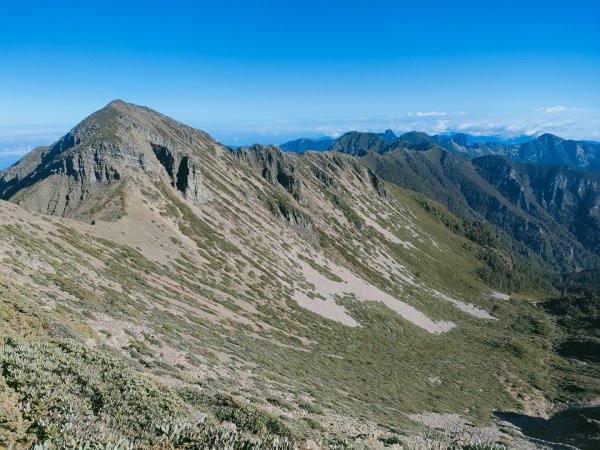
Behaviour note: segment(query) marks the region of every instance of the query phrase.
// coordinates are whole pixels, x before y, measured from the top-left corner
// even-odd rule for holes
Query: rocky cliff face
[[[171,180],[171,185],[177,188],[184,198],[195,204],[201,204],[211,200],[212,196],[209,190],[205,188],[200,167],[185,150],[175,151],[164,145],[150,143],[155,156],[162,165]]]
[[[298,168],[294,157],[285,155],[280,149],[275,146],[268,146],[254,145],[250,147],[243,147],[232,152],[239,159],[256,166],[264,179],[274,186],[279,185],[289,193],[300,203],[304,202],[302,190],[302,184],[299,180],[296,174]]]
[[[120,101],[115,101],[88,117],[58,141],[48,148],[41,148],[0,175],[0,198],[14,202],[43,213],[81,218],[98,217],[105,219],[113,219],[122,213],[123,206],[119,199],[119,189],[126,178],[143,176],[152,179],[167,179],[186,199],[198,205],[211,199],[211,194],[204,185],[201,167],[202,152],[210,151],[215,142],[203,132],[187,127],[183,127],[168,118],[146,108],[135,107]]]
[[[547,167],[536,165],[527,165],[516,163],[502,157],[488,157],[474,160],[474,164],[485,179],[513,204],[548,227],[556,229],[563,226],[587,250],[597,255],[600,254],[600,176],[567,167]]]
[[[485,221],[510,238],[523,254],[537,254],[554,269],[565,271],[592,269],[600,266],[600,258],[598,228],[598,176],[592,173],[572,168],[520,164],[501,156],[486,156],[469,161],[437,147],[427,151],[415,151],[399,149],[381,154],[369,152],[362,159],[379,176],[402,187],[420,192],[442,203],[465,220]]]

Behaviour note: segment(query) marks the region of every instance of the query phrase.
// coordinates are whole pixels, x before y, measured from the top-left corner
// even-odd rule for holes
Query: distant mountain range
[[[329,143],[327,150],[359,156],[378,176],[403,188],[418,192],[441,203],[464,220],[487,222],[508,239],[515,250],[524,255],[535,255],[556,270],[569,271],[600,268],[600,145],[581,141],[566,140],[550,134],[545,134],[529,141],[515,144],[494,142],[494,138],[477,138],[464,134],[430,136],[425,133],[415,131],[396,136],[390,129],[383,133],[349,132],[336,139],[317,141],[321,150]],[[310,139],[302,139],[283,144],[282,149],[306,151],[314,144]]]
[[[358,132],[352,131],[336,138],[308,139],[304,138],[284,143],[280,146],[285,151],[301,152],[311,150],[321,151],[326,150],[339,150],[352,154],[359,154],[369,151],[384,153],[398,149],[418,150],[422,151],[440,147],[448,151],[470,159],[488,155],[502,155],[519,162],[540,164],[546,166],[561,166],[581,168],[600,173],[600,144],[596,142],[569,140],[550,134],[545,134],[533,139],[524,137],[509,141],[501,141],[495,137],[477,137],[462,133],[431,136],[425,133],[412,131],[398,136],[391,130],[387,130],[383,133]]]

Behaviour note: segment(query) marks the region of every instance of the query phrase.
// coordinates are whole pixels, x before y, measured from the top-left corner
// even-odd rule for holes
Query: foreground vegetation
[[[213,396],[197,388],[170,389],[155,382],[131,368],[107,348],[91,348],[73,337],[76,333],[27,302],[18,305],[10,301],[5,288],[0,291],[2,313],[11,323],[3,325],[4,343],[0,357],[0,393],[3,400],[0,411],[0,444],[13,448],[34,448],[38,450],[69,449],[127,450],[137,448],[173,449],[290,450],[299,448],[308,435],[302,436],[294,426],[241,399],[225,394]],[[444,443],[440,440],[435,448],[501,449],[498,444],[461,444],[457,440]],[[333,440],[324,446],[330,449],[355,448],[347,442]]]

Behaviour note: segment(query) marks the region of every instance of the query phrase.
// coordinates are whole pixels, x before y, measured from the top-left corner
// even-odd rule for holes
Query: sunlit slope
[[[10,199],[23,205],[0,201],[0,275],[7,286],[2,293],[7,305],[22,304],[50,315],[59,326],[56,330],[34,323],[25,331],[13,326],[3,331],[31,343],[50,342],[106,352],[168,391],[179,404],[172,412],[190,417],[207,411],[219,418],[220,393],[233,393],[251,401],[307,436],[339,435],[415,429],[408,415],[429,412],[459,413],[479,424],[489,422],[493,411],[532,409],[545,414],[545,398],[555,396],[556,378],[549,364],[554,324],[530,299],[497,291],[506,281],[516,260],[485,230],[459,220],[441,206],[421,196],[385,183],[355,157],[334,153],[284,154],[274,146],[229,150],[203,134],[143,108],[120,103],[107,107],[118,140],[95,124],[75,146],[52,155],[54,168],[89,151],[99,157],[80,161],[85,174],[94,173],[99,164],[117,177],[75,176],[69,170],[20,176],[33,182],[14,192]],[[133,431],[117,427],[114,435],[132,437]],[[23,393],[12,384],[13,405]],[[84,195],[66,200],[63,189]],[[48,211],[48,197],[62,208]],[[38,194],[54,187],[60,188],[47,197]],[[497,276],[489,277],[492,266]]]

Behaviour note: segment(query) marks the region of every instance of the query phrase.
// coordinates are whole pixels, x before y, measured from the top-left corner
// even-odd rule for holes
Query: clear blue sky
[[[286,138],[295,135],[335,134],[345,127],[418,127],[431,131],[470,126],[493,129],[549,127],[581,138],[594,138],[600,130],[597,122],[600,105],[600,1],[585,1],[376,1],[145,1],[22,1],[3,1],[0,26],[0,151],[65,131],[88,114],[116,98],[148,106],[217,135],[225,141]]]

